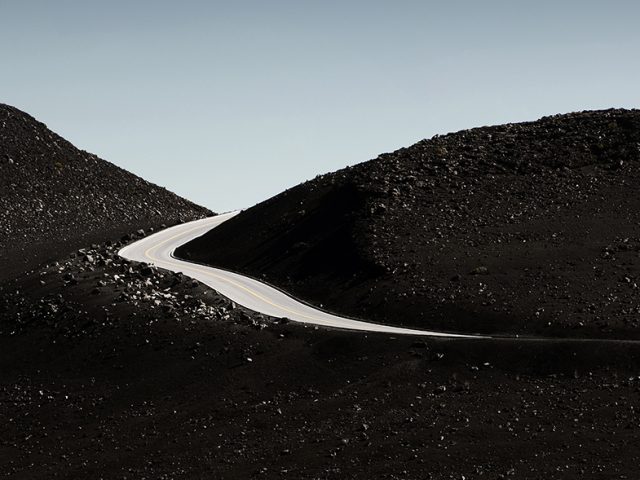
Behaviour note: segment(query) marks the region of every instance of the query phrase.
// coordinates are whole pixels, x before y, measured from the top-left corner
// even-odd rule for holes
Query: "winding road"
[[[403,335],[412,335],[463,338],[484,338],[479,336],[420,330],[390,326],[342,317],[315,308],[294,298],[279,290],[257,280],[232,272],[185,261],[174,257],[173,253],[176,248],[216,227],[239,213],[237,211],[174,226],[158,232],[126,246],[119,251],[120,256],[129,260],[149,263],[163,269],[182,273],[207,285],[236,303],[256,312],[279,318],[285,317],[294,321],[326,327]]]

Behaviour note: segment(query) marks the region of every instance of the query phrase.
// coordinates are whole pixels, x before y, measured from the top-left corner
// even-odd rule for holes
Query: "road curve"
[[[184,261],[173,256],[174,250],[181,245],[204,234],[240,212],[233,212],[170,227],[126,246],[119,251],[119,255],[125,259],[152,264],[163,269],[182,273],[203,283],[240,305],[260,313],[278,318],[285,317],[294,321],[326,327],[403,335],[414,335],[459,338],[484,338],[480,336],[411,329],[366,322],[342,317],[320,310],[299,301],[281,291],[254,279],[224,270]]]

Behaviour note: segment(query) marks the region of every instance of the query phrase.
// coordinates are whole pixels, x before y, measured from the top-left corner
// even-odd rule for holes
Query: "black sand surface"
[[[120,261],[100,248],[87,251],[95,263],[85,261],[86,253],[5,284],[0,292],[0,426],[0,478],[23,479],[78,478],[140,479],[247,478],[332,479],[589,478],[635,478],[640,457],[640,376],[640,344],[619,342],[450,341],[316,329],[249,314],[191,280]]]

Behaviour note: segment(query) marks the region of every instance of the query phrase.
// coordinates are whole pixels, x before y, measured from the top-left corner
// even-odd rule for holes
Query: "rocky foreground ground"
[[[313,303],[344,314],[395,324],[450,331],[529,335],[549,337],[640,338],[640,194],[640,110],[609,110],[553,116],[533,122],[479,128],[432,138],[344,170],[322,176],[291,189],[248,210],[178,250],[180,256],[258,276]]]
[[[634,478],[639,455],[640,347],[633,343],[613,342],[449,341],[315,329],[250,313],[188,278],[116,257],[120,241],[87,247],[2,285],[0,289],[0,423],[0,478],[136,478],[454,479],[467,478]]]

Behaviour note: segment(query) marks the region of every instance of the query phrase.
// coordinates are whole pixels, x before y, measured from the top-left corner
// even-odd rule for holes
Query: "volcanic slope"
[[[640,338],[638,287],[640,280],[640,110],[606,110],[551,116],[532,122],[479,128],[435,137],[335,173],[320,176],[265,201],[177,250],[180,257],[253,275],[281,287],[306,300],[336,312],[398,325],[467,332],[601,338]]]
[[[0,279],[6,279],[43,261],[67,254],[75,249],[106,238],[116,238],[122,234],[141,228],[156,227],[212,214],[208,211],[158,186],[152,184],[94,155],[78,149],[29,115],[11,106],[0,104],[0,266]]]
[[[325,329],[253,314],[185,276],[126,260],[117,254],[126,242],[147,232],[119,237],[129,221],[133,229],[200,216],[207,212],[164,192],[157,194],[174,203],[157,209],[167,217],[137,214],[155,203],[151,185],[123,176],[101,179],[104,190],[119,191],[114,178],[141,185],[148,192],[125,197],[139,200],[110,211],[102,227],[80,211],[77,218],[57,211],[58,227],[23,205],[26,226],[29,220],[70,241],[58,248],[52,242],[40,244],[47,261],[0,284],[0,477],[13,479],[92,478],[277,478],[315,479],[372,478],[460,478],[577,479],[601,477],[634,478],[639,460],[640,410],[632,407],[639,390],[640,342],[593,342],[484,340],[421,338]],[[23,239],[16,235],[7,245],[29,248],[32,238],[44,238],[44,233],[33,230]],[[12,216],[11,229],[21,227],[19,216]],[[97,163],[109,175],[120,170]],[[16,169],[12,182],[18,186],[21,173]],[[82,247],[62,255],[77,242]],[[103,199],[110,210],[116,201]],[[90,210],[91,202],[78,198]]]

